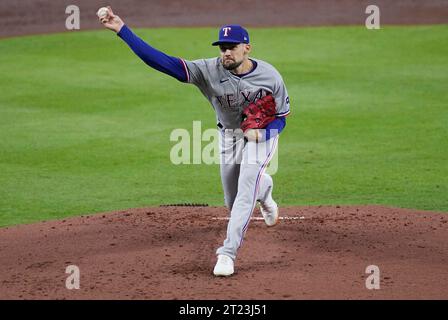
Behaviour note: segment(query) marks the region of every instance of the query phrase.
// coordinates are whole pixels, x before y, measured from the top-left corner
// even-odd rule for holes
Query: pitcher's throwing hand
[[[114,14],[111,7],[109,6],[108,5],[106,13],[104,8],[100,8],[97,13],[100,22],[107,28],[118,33],[124,24],[120,17]]]

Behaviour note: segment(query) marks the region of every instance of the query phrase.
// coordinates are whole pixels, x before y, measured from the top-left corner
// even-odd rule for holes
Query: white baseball
[[[104,7],[101,7],[97,12],[97,16],[100,18],[104,18],[108,15],[109,11],[108,8]]]

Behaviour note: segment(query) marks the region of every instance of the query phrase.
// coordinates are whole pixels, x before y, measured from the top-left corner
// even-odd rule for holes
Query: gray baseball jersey
[[[210,102],[215,110],[218,122],[220,122],[224,128],[231,129],[235,129],[239,128],[242,120],[242,112],[244,107],[269,93],[273,95],[276,102],[277,116],[286,116],[290,110],[288,93],[282,78],[278,71],[271,65],[264,61],[251,58],[255,63],[256,67],[249,73],[240,77],[233,74],[222,66],[221,58],[202,59],[191,61],[185,60],[186,66],[188,70],[188,82],[196,85]]]

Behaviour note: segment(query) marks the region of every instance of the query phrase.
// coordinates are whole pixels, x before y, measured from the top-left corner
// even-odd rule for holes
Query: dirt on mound
[[[196,299],[448,299],[448,218],[446,214],[374,206],[354,207],[334,206],[282,208],[280,224],[272,228],[266,227],[257,208],[236,262],[236,274],[229,278],[217,278],[212,275],[216,248],[224,241],[228,212],[224,208],[204,207],[167,207],[136,209],[5,228],[0,229],[0,299]],[[66,289],[66,267],[76,265],[80,272],[80,289]],[[376,265],[380,272],[380,290],[366,288],[366,267]]]
[[[281,26],[309,26],[332,25],[364,25],[367,15],[365,11],[367,6],[372,4],[370,0],[339,0],[335,1],[289,0],[213,1],[203,0],[169,1],[155,0],[151,1],[133,0],[111,0],[107,2],[131,27],[191,26],[212,26],[216,27],[224,24],[237,23],[252,27]],[[23,0],[21,1],[0,1],[0,37],[56,32],[73,32],[66,29],[65,24],[67,17],[66,10],[67,6],[75,4],[80,8],[80,30],[97,29],[102,29],[95,14],[98,8],[106,4],[101,0],[79,0],[74,2],[70,0],[55,1],[51,0]],[[444,0],[421,1],[413,0],[376,0],[374,4],[380,8],[381,24],[429,24],[448,23],[448,2]]]

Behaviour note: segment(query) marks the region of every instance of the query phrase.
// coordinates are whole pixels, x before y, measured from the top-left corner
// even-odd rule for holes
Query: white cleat
[[[226,255],[218,255],[218,259],[213,271],[213,272],[215,276],[231,276],[234,272],[234,264],[233,259]]]
[[[279,211],[277,203],[273,200],[271,194],[269,194],[267,201],[263,202],[260,201],[260,210],[263,217],[267,226],[271,227],[274,226],[278,223],[279,217]]]

